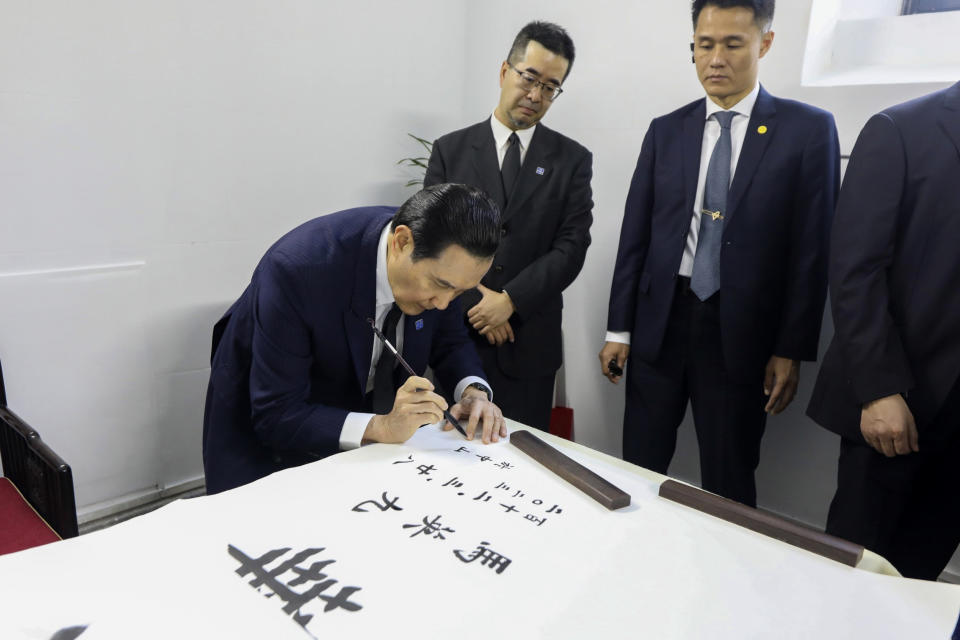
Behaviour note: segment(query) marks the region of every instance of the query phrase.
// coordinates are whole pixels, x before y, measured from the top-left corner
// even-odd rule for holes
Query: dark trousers
[[[960,408],[960,382],[949,396],[942,410],[930,425],[919,425],[919,452],[888,458],[860,441],[842,439],[838,470],[838,487],[830,507],[826,532],[862,545],[886,558],[906,577],[935,580],[943,570],[960,543]]]
[[[525,425],[549,432],[551,410],[553,405],[555,374],[545,376],[526,378],[518,378],[510,376],[502,371],[497,361],[496,346],[477,344],[487,378],[493,389],[493,400],[501,409],[505,417],[515,420]]]
[[[654,363],[643,362],[631,355],[628,362],[626,400],[623,435],[623,457],[629,462],[665,474],[674,453],[678,429],[684,417],[688,400],[692,407],[700,457],[701,481],[704,489],[750,506],[756,506],[756,491],[754,473],[759,461],[760,443],[764,431],[766,415],[763,410],[766,400],[762,389],[763,371],[758,371],[756,379],[748,382],[730,376],[725,368],[721,344],[718,298],[722,291],[703,303],[689,290],[689,280],[681,277],[660,354]]]

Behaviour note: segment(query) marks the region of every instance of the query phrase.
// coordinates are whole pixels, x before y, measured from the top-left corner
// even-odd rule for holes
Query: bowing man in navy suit
[[[695,0],[691,6],[694,27],[693,58],[707,96],[653,121],[646,133],[627,199],[609,303],[607,340],[599,355],[602,373],[616,384],[620,376],[607,365],[628,366],[622,452],[626,460],[665,474],[675,449],[677,431],[690,401],[699,445],[703,488],[751,506],[756,505],[755,473],[767,414],[776,414],[788,406],[795,394],[800,360],[815,360],[826,292],[827,239],[839,183],[838,139],[832,115],[812,106],[771,96],[758,82],[758,63],[772,45],[773,0]]]
[[[424,183],[457,182],[481,187],[500,204],[503,212],[502,238],[492,267],[476,290],[464,294],[463,303],[471,333],[506,417],[548,431],[553,401],[555,375],[562,362],[562,292],[580,273],[591,238],[589,231],[592,221],[592,154],[579,143],[541,124],[544,116],[563,91],[561,87],[574,62],[574,45],[567,32],[556,24],[532,21],[521,29],[499,71],[500,99],[492,115],[484,121],[440,137],[434,144]]]
[[[960,498],[957,489],[960,446],[960,186],[960,82],[947,89],[884,110],[868,120],[855,145],[844,178],[832,232],[829,265],[831,308],[836,330],[821,367],[808,410],[813,420],[841,436],[838,485],[828,516],[827,532],[857,542],[889,559],[906,577],[936,579],[960,544]]]
[[[508,435],[500,410],[493,402],[476,352],[465,331],[457,295],[476,286],[490,265],[498,244],[500,220],[497,205],[478,189],[457,184],[444,184],[419,191],[399,208],[371,207],[342,211],[306,222],[277,241],[260,261],[246,290],[215,326],[210,379],[204,417],[203,452],[208,494],[246,484],[280,469],[301,464],[368,442],[403,443],[422,425],[440,421],[448,403],[422,375],[428,365],[457,402],[450,410],[454,417],[470,416],[465,430],[471,440],[479,427],[484,444]],[[406,378],[406,372],[376,338],[367,319],[373,319],[419,375]]]

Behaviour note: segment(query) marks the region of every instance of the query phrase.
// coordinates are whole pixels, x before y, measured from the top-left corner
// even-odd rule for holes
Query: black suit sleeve
[[[612,331],[632,331],[634,327],[634,315],[639,281],[650,243],[654,185],[653,177],[655,153],[655,127],[652,122],[645,136],[627,197],[621,228],[620,238],[609,301],[607,330]]]
[[[816,360],[827,285],[827,268],[830,226],[833,218],[839,187],[839,141],[833,117],[824,112],[810,133],[803,151],[800,170],[791,218],[791,244],[785,281],[784,301],[774,355],[797,360]]]
[[[905,149],[900,132],[892,119],[882,112],[870,119],[860,134],[852,154],[841,191],[832,233],[830,255],[831,304],[836,330],[835,338],[840,346],[848,377],[858,401],[864,403],[907,390],[914,385],[912,374],[894,316],[889,289],[888,272],[894,259],[906,170]]]
[[[422,186],[427,187],[446,182],[446,169],[440,148],[439,140],[433,142],[431,153]]]
[[[589,230],[593,220],[592,211],[593,206],[591,185],[592,171],[592,154],[585,151],[580,157],[572,172],[558,227],[555,231],[550,249],[525,267],[503,286],[514,305],[517,313],[521,318],[526,318],[538,312],[549,299],[558,295],[573,282],[583,266],[587,250],[591,240]]]

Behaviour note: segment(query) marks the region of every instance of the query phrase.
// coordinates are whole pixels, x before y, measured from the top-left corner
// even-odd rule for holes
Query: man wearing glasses
[[[797,387],[799,361],[816,359],[826,288],[827,237],[839,183],[839,148],[833,116],[819,108],[770,96],[758,82],[758,65],[773,43],[774,0],[695,0],[692,4],[694,64],[706,96],[652,122],[644,139],[627,199],[609,304],[607,341],[600,353],[601,372],[616,383],[628,363],[623,446],[625,460],[666,474],[676,443],[676,433],[691,403],[699,446],[703,488],[751,506],[756,504],[755,476],[766,415],[778,413],[791,403]]]
[[[501,240],[493,264],[477,289],[464,293],[463,306],[487,376],[497,392],[497,401],[505,416],[546,431],[549,427],[555,375],[562,362],[562,292],[580,272],[590,240],[589,229],[592,222],[592,154],[581,145],[539,123],[563,91],[561,87],[574,62],[574,43],[563,28],[547,22],[531,22],[520,31],[499,71],[500,99],[490,119],[443,136],[435,141],[424,182],[425,186],[447,182],[466,183],[486,190],[502,207]]]

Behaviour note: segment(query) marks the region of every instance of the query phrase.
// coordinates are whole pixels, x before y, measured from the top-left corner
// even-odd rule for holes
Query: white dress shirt
[[[386,317],[395,301],[393,293],[388,281],[386,260],[388,243],[391,233],[391,224],[387,223],[378,242],[376,272],[375,319],[377,327],[382,330]],[[352,412],[347,415],[342,428],[339,444],[341,450],[348,450],[360,447],[365,430],[374,413]],[[383,349],[383,344],[371,330],[373,345],[365,392],[368,393],[373,390],[376,366]],[[467,386],[473,383],[480,383],[490,389],[490,385],[484,379],[476,376],[469,376],[460,381],[454,392],[454,397],[459,400]],[[396,331],[396,341],[394,345],[399,353],[403,354],[404,326],[404,314],[401,314]]]
[[[521,166],[524,160],[536,127],[536,125],[530,127],[526,129],[514,131],[498,120],[495,114],[491,116],[491,126],[495,141],[498,157],[498,166],[502,167],[506,151],[509,146],[508,141],[511,134],[516,133],[520,143],[520,156]]]
[[[712,115],[724,110],[708,96],[706,100],[706,110],[697,187],[691,221],[679,270],[679,275],[691,278],[698,240],[701,214],[707,172],[711,155],[720,136],[720,124]],[[759,93],[759,83],[751,92],[728,110],[736,113],[731,122],[731,161],[730,176],[733,181],[739,157],[746,135],[750,117]],[[607,331],[606,341],[630,344],[630,331],[613,332]]]

